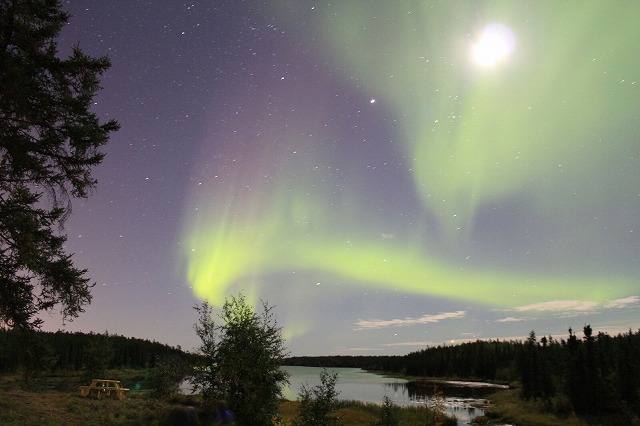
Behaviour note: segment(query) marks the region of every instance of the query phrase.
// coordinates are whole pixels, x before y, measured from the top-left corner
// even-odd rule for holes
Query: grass
[[[148,396],[147,392],[139,391],[129,391],[125,400],[99,400],[80,396],[78,387],[81,383],[78,374],[62,374],[43,377],[32,382],[28,388],[24,386],[19,375],[0,376],[0,424],[5,425],[45,426],[52,425],[83,425],[90,422],[102,424],[116,425],[161,424],[162,415],[170,409],[171,405]],[[136,370],[123,371],[122,370],[111,372],[109,376],[121,380],[125,388],[141,378],[141,372]]]
[[[338,409],[334,414],[338,419],[338,425],[361,426],[369,426],[375,424],[379,417],[381,406],[376,404],[369,404],[358,401],[338,401]],[[440,425],[443,426],[456,424],[454,420],[444,415],[438,415],[436,421],[433,420],[433,414],[428,413],[423,407],[396,407],[399,415],[400,425],[407,426]],[[283,401],[280,406],[280,414],[283,420],[282,425],[290,425],[296,416],[299,405],[298,401]]]
[[[33,381],[26,388],[19,374],[0,376],[0,426],[56,426],[62,424],[71,426],[91,424],[114,425],[166,425],[170,412],[178,406],[199,406],[201,399],[197,396],[178,395],[168,400],[155,399],[147,390],[149,381],[147,370],[111,370],[106,378],[120,380],[123,386],[131,389],[124,400],[110,399],[99,400],[80,396],[78,386],[89,384],[82,381],[79,373],[63,373],[42,377]],[[354,426],[374,424],[378,417],[381,406],[354,401],[340,401],[338,410],[334,413],[338,418],[338,424]],[[426,409],[419,407],[397,408],[403,425],[424,425],[427,414]],[[281,426],[290,425],[297,415],[299,405],[298,401],[283,401],[280,405]]]
[[[485,412],[486,416],[482,418],[476,418],[476,422],[480,424],[515,424],[519,426],[596,426],[640,425],[640,421],[627,413],[612,414],[589,417],[578,417],[566,409],[566,415],[559,416],[545,408],[541,401],[524,401],[520,398],[518,389],[497,392],[487,397],[493,405]],[[558,400],[553,402],[557,404]]]
[[[499,391],[487,398],[492,402],[491,408],[485,411],[486,415],[484,418],[487,424],[492,424],[499,420],[499,423],[517,424],[519,426],[532,426],[536,425],[557,426],[581,426],[586,424],[574,417],[559,418],[551,413],[544,413],[540,404],[532,401],[524,401],[520,399],[518,389]],[[484,419],[476,419],[478,423]]]
[[[143,395],[133,395],[123,401],[113,400],[102,400],[83,398],[76,394],[52,390],[35,392],[18,389],[3,391],[0,395],[0,424],[7,425],[43,426],[52,425],[83,425],[89,422],[114,425],[160,424],[158,413],[168,410],[166,404]]]
[[[339,425],[368,426],[374,423],[377,418],[368,410],[359,406],[348,404],[343,404],[339,410],[334,413],[338,418]],[[290,425],[295,418],[296,418],[299,406],[299,402],[295,401],[283,401],[280,405],[281,426]]]
[[[26,390],[19,375],[0,375],[0,426],[56,426],[62,424],[73,426],[94,423],[106,425],[166,425],[169,412],[177,406],[197,406],[201,403],[198,396],[177,396],[166,401],[153,398],[148,391],[142,390],[148,387],[148,373],[144,370],[114,370],[109,373],[109,378],[121,380],[123,386],[131,389],[124,400],[99,400],[80,396],[78,386],[82,384],[79,374],[69,373],[46,376],[34,382]],[[561,418],[544,410],[540,402],[519,400],[518,389],[500,391],[489,397],[493,404],[484,417],[477,419],[479,424],[515,424],[519,426],[532,426],[536,425],[565,426],[618,425],[620,419],[606,418],[585,419],[570,415]],[[340,401],[336,414],[340,425],[362,426],[374,424],[379,417],[381,406],[354,401]],[[427,418],[428,414],[424,407],[397,407],[401,425],[446,424],[446,419],[440,418],[436,421]],[[297,414],[299,404],[295,401],[283,401],[280,405],[281,426],[289,426]]]

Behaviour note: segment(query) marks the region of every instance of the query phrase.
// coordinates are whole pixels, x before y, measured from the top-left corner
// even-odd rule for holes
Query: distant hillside
[[[543,406],[559,415],[565,415],[572,412],[587,415],[622,412],[636,419],[640,417],[640,331],[611,336],[602,332],[594,334],[590,325],[585,325],[581,339],[570,329],[567,339],[556,339],[551,336],[543,336],[539,340],[533,330],[526,341],[477,341],[456,345],[431,347],[402,356],[340,356],[292,357],[285,360],[286,365],[325,367],[354,367],[420,377],[455,378],[510,383],[521,389],[521,397],[526,400],[540,401]]]
[[[405,361],[405,356],[294,356],[285,359],[284,365],[291,366],[326,367],[347,368],[360,368],[364,370],[392,372],[401,371],[404,369]]]
[[[0,372],[13,372],[29,363],[40,362],[45,364],[54,370],[80,370],[85,367],[86,355],[90,347],[104,348],[105,355],[110,354],[108,368],[151,368],[155,366],[156,360],[170,356],[179,358],[189,362],[195,361],[197,355],[187,353],[178,348],[154,341],[136,338],[129,338],[117,335],[58,331],[58,332],[0,330]]]

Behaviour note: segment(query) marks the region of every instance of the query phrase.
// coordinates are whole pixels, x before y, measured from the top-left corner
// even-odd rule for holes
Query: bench
[[[120,387],[120,381],[100,379],[93,379],[90,386],[80,386],[80,394],[84,397],[88,397],[96,395],[98,399],[102,399],[103,396],[110,397],[117,397],[118,400],[123,400],[125,397],[125,392],[130,389]]]

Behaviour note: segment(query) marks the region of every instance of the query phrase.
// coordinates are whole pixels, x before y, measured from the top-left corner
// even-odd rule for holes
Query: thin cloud
[[[640,296],[630,296],[625,298],[612,300],[607,302],[602,305],[606,308],[622,309],[623,308],[634,307],[640,304]]]
[[[600,315],[600,312],[596,310],[574,310],[576,311],[571,311],[561,312],[555,313],[554,316],[556,319],[560,319],[564,320],[579,317],[584,317],[584,315]]]
[[[502,323],[517,322],[525,321],[527,319],[523,318],[509,317],[504,317],[506,318],[499,319],[494,322]]]
[[[436,323],[448,319],[455,319],[465,317],[466,311],[461,310],[459,311],[430,315],[426,315],[416,318],[407,317],[402,319],[393,319],[389,320],[371,319],[367,320],[361,319],[356,322],[357,327],[353,330],[378,329],[393,327],[402,327],[425,324],[432,323]]]
[[[382,346],[387,347],[428,347],[433,346],[433,342],[421,341],[410,341],[406,342],[402,342],[392,343],[383,344]]]
[[[526,305],[513,309],[520,312],[527,311],[539,311],[562,312],[569,316],[574,316],[576,312],[592,311],[596,309],[601,305],[598,302],[574,300],[558,300]],[[602,304],[601,307],[608,309],[620,309],[634,307],[640,305],[640,296],[630,296],[625,298],[611,300]],[[496,322],[509,322],[505,320],[512,317],[508,317],[503,320],[499,320]]]
[[[589,311],[598,307],[598,303],[590,301],[568,300],[558,300],[554,301],[544,302],[517,307],[513,310],[520,312],[527,311],[549,311],[553,312],[572,311]]]
[[[357,353],[366,352],[378,352],[384,350],[383,348],[379,348],[359,347],[353,347],[351,348],[341,347],[337,349],[336,354],[340,354],[346,352],[353,352]]]

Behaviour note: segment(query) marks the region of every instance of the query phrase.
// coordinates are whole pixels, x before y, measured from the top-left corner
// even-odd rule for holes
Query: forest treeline
[[[154,341],[107,334],[83,333],[29,331],[0,329],[0,373],[14,372],[20,369],[51,370],[68,370],[77,371],[86,368],[86,364],[93,361],[98,353],[107,359],[107,368],[153,368],[158,360],[170,358],[182,359],[186,362],[193,362],[196,355],[184,352],[180,347],[173,347]]]
[[[526,341],[481,340],[457,345],[431,347],[402,356],[343,356],[291,357],[286,360],[287,365],[330,367],[351,367],[411,376],[470,379],[507,383],[520,387],[522,399],[541,401],[546,408],[559,414],[574,412],[580,414],[593,414],[624,410],[640,414],[640,331],[623,333],[614,337],[602,332],[594,334],[589,324],[583,328],[583,337],[579,338],[570,328],[568,338],[556,339],[549,335],[538,339],[533,330]]]
[[[284,365],[328,367],[350,367],[420,377],[439,377],[482,380],[512,384],[520,388],[521,398],[540,401],[547,409],[559,413],[595,414],[621,410],[640,414],[640,331],[630,331],[613,336],[601,332],[594,334],[590,325],[583,327],[583,337],[578,337],[570,328],[568,337],[559,339],[548,336],[538,338],[533,330],[525,341],[480,340],[457,345],[430,347],[402,356],[337,356],[291,357],[285,359]],[[154,368],[159,360],[178,359],[189,365],[197,365],[199,356],[158,342],[109,334],[21,331],[0,329],[0,374],[20,370],[82,370],[97,359],[107,359],[107,368]]]

